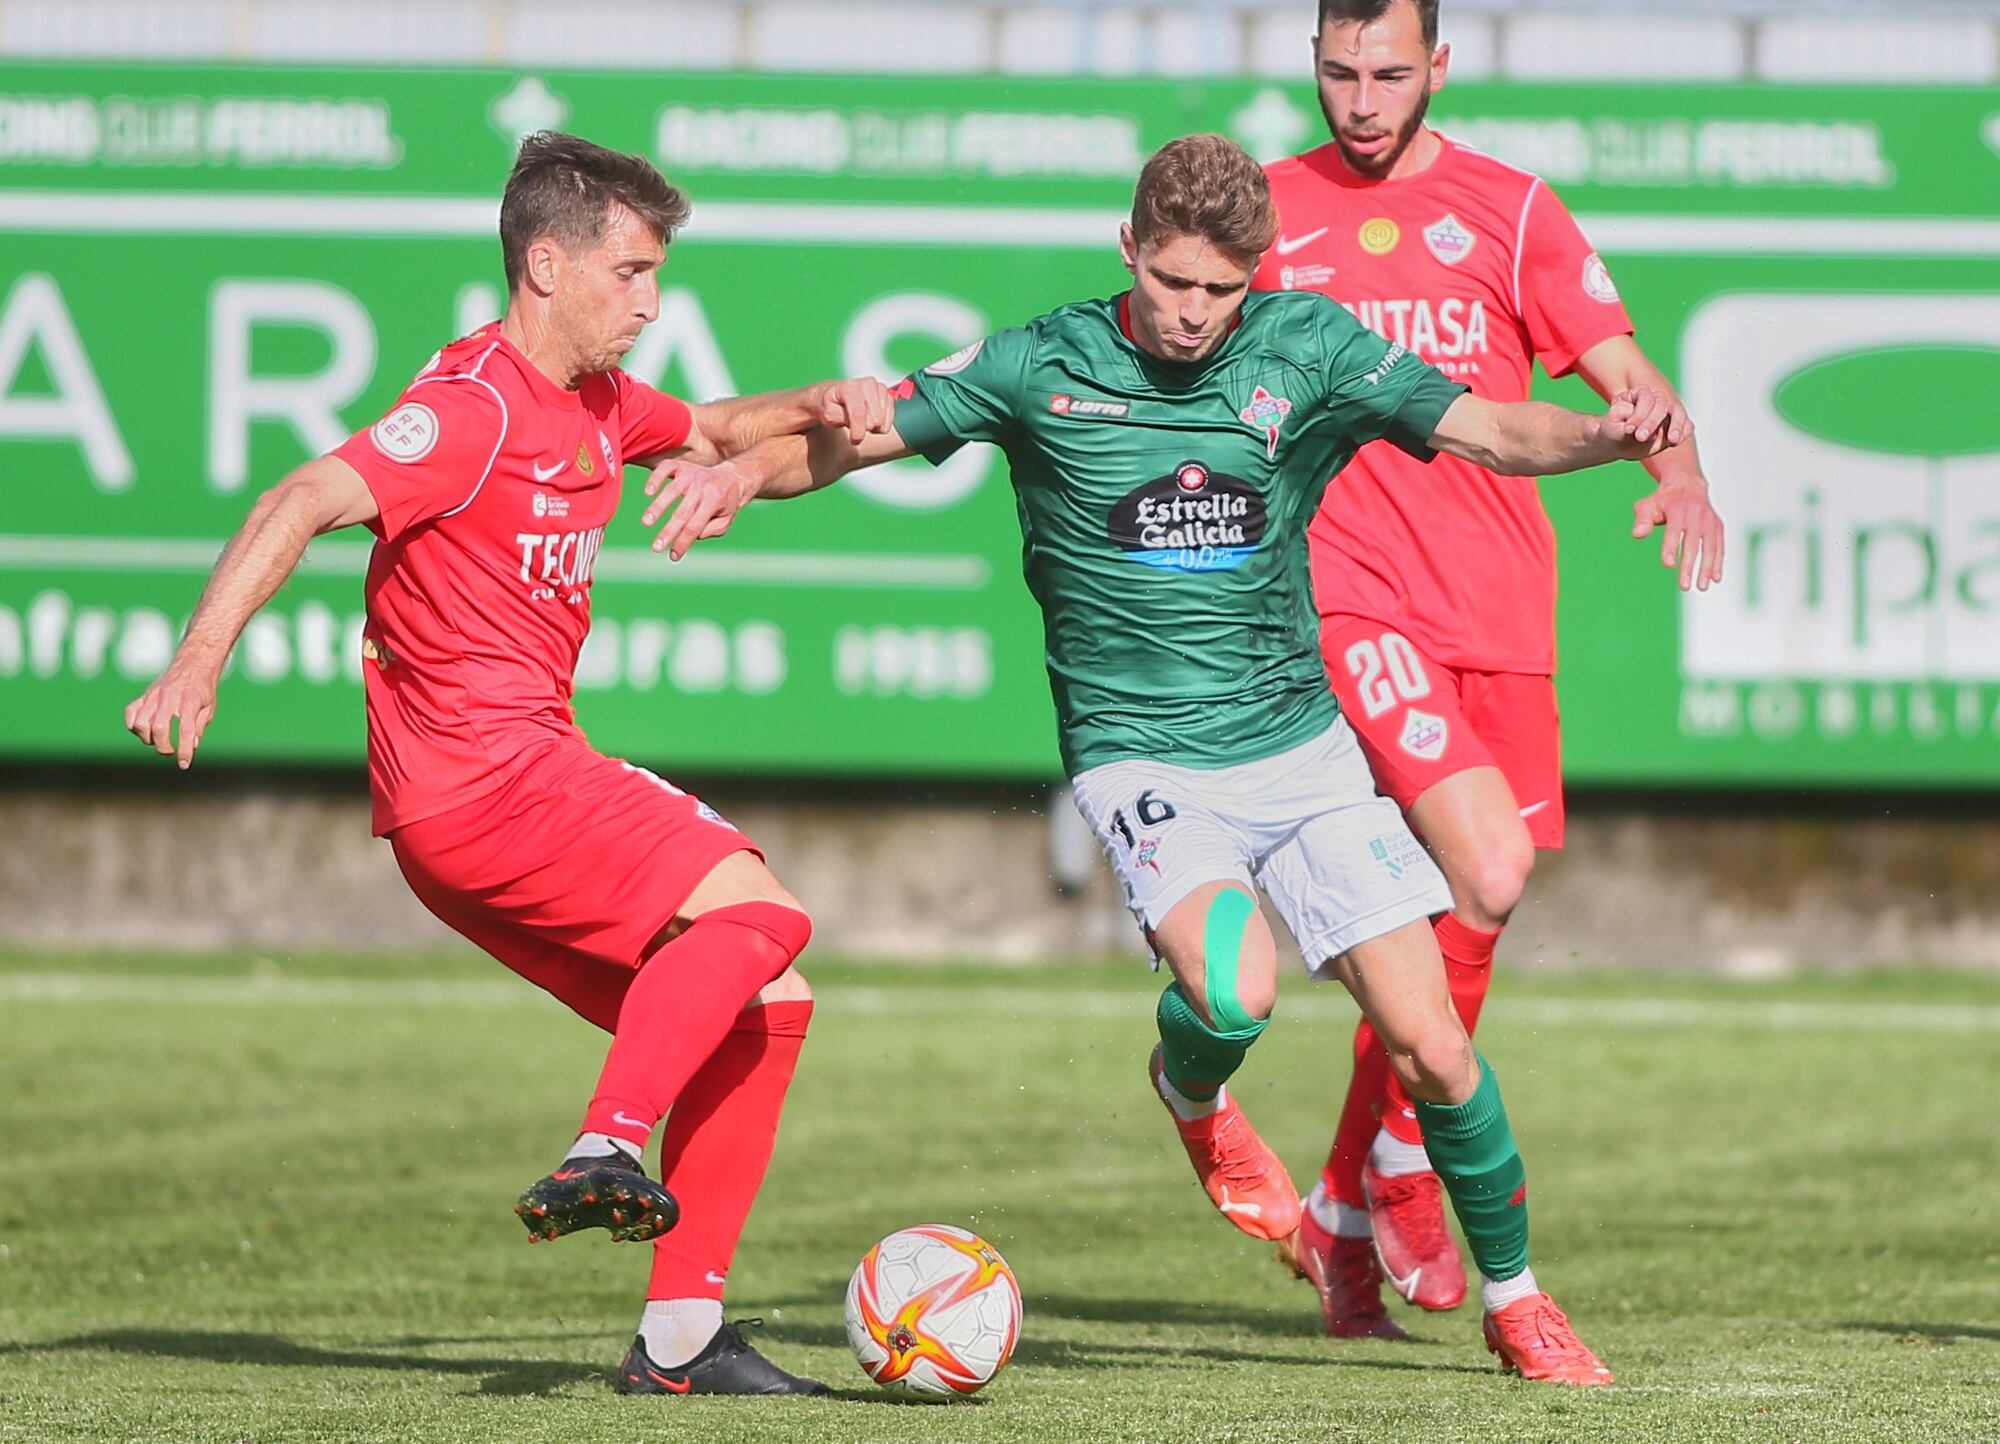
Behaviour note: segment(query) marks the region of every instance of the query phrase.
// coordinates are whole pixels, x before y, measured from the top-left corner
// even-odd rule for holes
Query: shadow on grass
[[[1926,1340],[1945,1343],[1955,1343],[1967,1341],[2000,1341],[2000,1328],[1964,1324],[1910,1323],[1883,1321],[1851,1321],[1841,1326],[1851,1331],[1868,1331],[1913,1340]]]
[[[147,1329],[125,1329],[98,1332],[40,1344],[19,1344],[0,1347],[0,1354],[40,1352],[110,1352],[161,1358],[294,1369],[353,1368],[480,1376],[479,1393],[498,1396],[546,1395],[578,1382],[599,1381],[609,1390],[613,1368],[567,1361],[493,1358],[457,1358],[316,1347],[271,1334]],[[408,1339],[399,1342],[414,1344],[461,1341]]]
[[[1425,1372],[1492,1373],[1489,1368],[1433,1362],[1426,1357],[1383,1357],[1379,1350],[1394,1354],[1436,1346],[1424,1340],[1397,1345],[1324,1340],[1325,1349],[1312,1353],[1265,1352],[1205,1342],[1135,1337],[1112,1339],[1049,1338],[1037,1329],[1040,1321],[1070,1318],[1090,1322],[1164,1322],[1191,1326],[1216,1326],[1219,1312],[1224,1328],[1231,1313],[1151,1300],[1073,1300],[1057,1296],[1038,1296],[1026,1302],[1027,1326],[1013,1358],[1028,1367],[1068,1370],[1102,1369],[1109,1366],[1173,1368],[1193,1360],[1287,1367],[1326,1367]],[[836,1349],[848,1343],[844,1328],[786,1321],[784,1338],[802,1345]],[[1316,1331],[1302,1324],[1281,1331],[1291,1337],[1310,1339]]]

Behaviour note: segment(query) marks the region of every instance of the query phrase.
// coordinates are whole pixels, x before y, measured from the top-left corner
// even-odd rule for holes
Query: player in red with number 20
[[[590,620],[592,574],[628,461],[717,460],[769,435],[837,424],[857,440],[890,424],[894,403],[877,381],[844,382],[691,408],[622,373],[616,364],[658,312],[657,272],[689,203],[643,159],[546,132],[524,141],[501,204],[500,233],[510,296],[505,318],[441,349],[380,421],[267,491],[219,561],[173,663],[125,715],[128,729],[188,767],[215,706],[217,678],[243,626],[295,568],[312,536],[358,523],[373,530],[363,650],[373,817],[417,898],[451,927],[614,1037],[569,1156],[516,1205],[534,1240],[601,1226],[618,1239],[656,1239],[647,1306],[617,1382],[625,1393],[825,1394],[824,1386],[779,1370],[722,1319],[722,1283],[766,1166],[813,1004],[794,962],[811,924],[748,839],[691,795],[589,746],[570,709],[574,669]],[[660,1181],[647,1176],[640,1158],[663,1117]]]
[[[1385,793],[1397,801],[1444,868],[1454,907],[1434,923],[1455,1004],[1471,1032],[1488,986],[1495,941],[1521,895],[1538,847],[1560,848],[1564,823],[1554,673],[1555,543],[1534,482],[1446,456],[1426,467],[1379,443],[1365,447],[1329,490],[1309,534],[1328,674]],[[1259,288],[1321,290],[1365,323],[1491,401],[1525,400],[1535,359],[1554,377],[1576,372],[1605,397],[1635,385],[1673,390],[1641,351],[1607,269],[1561,203],[1537,177],[1462,146],[1424,124],[1429,99],[1445,82],[1450,48],[1437,45],[1437,0],[1321,0],[1313,52],[1331,143],[1266,168],[1283,227],[1256,274]],[[1466,1297],[1466,1274],[1450,1237],[1415,1113],[1365,1020],[1356,1031],[1356,1065],[1324,1175],[1308,1199],[1292,1262],[1319,1287],[1328,1332],[1341,1336],[1403,1337],[1381,1305],[1381,1281],[1426,1309],[1454,1308]],[[1664,528],[1663,559],[1686,589],[1720,580],[1723,534],[1677,397],[1666,450],[1647,462],[1658,488],[1635,505],[1635,538]],[[1509,1358],[1508,1331],[1534,1328],[1532,1299],[1484,1298],[1489,1340]]]

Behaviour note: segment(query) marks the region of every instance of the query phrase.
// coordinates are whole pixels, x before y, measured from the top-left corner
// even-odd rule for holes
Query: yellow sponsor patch
[[[1385,255],[1394,250],[1400,241],[1400,229],[1396,222],[1386,217],[1377,217],[1369,220],[1362,225],[1358,235],[1359,243],[1367,253],[1377,256]]]

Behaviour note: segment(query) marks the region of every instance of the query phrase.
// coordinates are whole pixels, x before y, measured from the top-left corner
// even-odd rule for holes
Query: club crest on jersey
[[[1250,402],[1239,414],[1239,420],[1264,432],[1267,442],[1267,460],[1274,460],[1283,422],[1292,409],[1292,403],[1286,398],[1274,396],[1260,385],[1255,388]]]
[[[1364,251],[1371,255],[1382,256],[1394,250],[1400,242],[1400,228],[1394,220],[1386,217],[1377,217],[1364,222],[1358,233],[1359,243]]]
[[[1476,244],[1476,237],[1459,223],[1453,214],[1447,213],[1443,218],[1425,229],[1422,233],[1426,246],[1437,260],[1448,266],[1456,266],[1470,254]]]
[[[589,454],[587,443],[580,443],[575,458],[575,467],[587,476],[594,473],[594,465]]]
[[[1448,725],[1444,719],[1411,707],[1407,712],[1405,725],[1399,741],[1405,751],[1422,760],[1435,761],[1445,749],[1448,739]]]
[[[1160,848],[1160,839],[1149,838],[1141,840],[1134,852],[1133,858],[1134,866],[1150,868],[1158,875],[1162,875],[1162,871],[1158,863],[1157,858]]]

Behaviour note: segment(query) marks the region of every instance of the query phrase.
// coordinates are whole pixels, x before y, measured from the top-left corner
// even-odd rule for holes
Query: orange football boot
[[[1512,1373],[1526,1380],[1541,1380],[1585,1387],[1612,1384],[1612,1373],[1579,1339],[1564,1314],[1546,1293],[1537,1293],[1485,1315],[1482,1327],[1488,1349],[1500,1357],[1503,1372]]]
[[[1297,1192],[1282,1162],[1257,1134],[1224,1089],[1221,1106],[1207,1118],[1183,1121],[1159,1091],[1164,1076],[1161,1050],[1155,1049],[1149,1061],[1149,1075],[1155,1092],[1169,1112],[1202,1185],[1217,1209],[1239,1229],[1254,1237],[1276,1243],[1287,1238],[1300,1227],[1301,1209]]]
[[[1365,1164],[1362,1177],[1376,1252],[1389,1286],[1408,1301],[1427,1310],[1444,1311],[1458,1307],[1467,1295],[1467,1278],[1457,1247],[1445,1225],[1440,1178],[1432,1171],[1390,1177]]]
[[[1296,1274],[1312,1283],[1319,1294],[1326,1333],[1331,1337],[1405,1340],[1410,1336],[1387,1314],[1381,1294],[1382,1276],[1371,1238],[1342,1238],[1323,1229],[1309,1208],[1302,1210],[1300,1231],[1284,1254]]]

